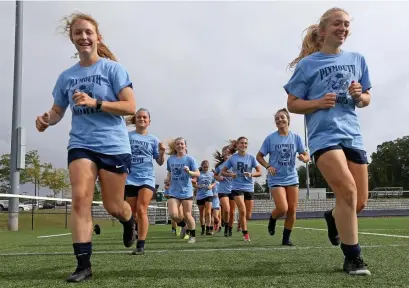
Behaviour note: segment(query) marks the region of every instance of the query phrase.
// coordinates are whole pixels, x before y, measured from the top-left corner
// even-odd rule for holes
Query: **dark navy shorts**
[[[357,149],[349,148],[345,147],[341,145],[335,145],[325,148],[321,149],[315,152],[312,156],[315,163],[317,163],[317,161],[321,155],[328,151],[335,150],[343,150],[347,160],[357,164],[368,164],[368,160],[367,158],[366,151]]]
[[[109,155],[96,152],[86,149],[79,148],[75,148],[68,151],[68,165],[75,160],[81,159],[85,158],[90,160],[97,165],[98,170],[103,169],[111,172],[120,174],[125,173],[129,174],[130,170],[131,162],[131,154],[127,154]]]
[[[219,200],[220,199],[226,197],[230,198],[228,199],[230,200],[234,200],[234,196],[230,193],[229,194],[225,193],[218,193]]]
[[[255,193],[251,192],[247,192],[238,190],[232,190],[231,193],[233,197],[240,196],[244,196],[244,200],[253,200],[253,194]]]
[[[126,185],[125,188],[125,196],[128,197],[138,197],[139,191],[144,188],[151,190],[154,194],[155,191],[155,188],[151,187],[153,186],[147,185],[136,186],[132,185]]]
[[[299,183],[295,183],[297,184],[283,185],[273,185],[268,187],[270,188],[274,188],[281,187],[285,188],[286,187],[298,187],[299,185]]]
[[[205,205],[205,202],[211,202],[213,201],[213,197],[211,196],[198,200],[197,201],[197,205],[200,206]]]

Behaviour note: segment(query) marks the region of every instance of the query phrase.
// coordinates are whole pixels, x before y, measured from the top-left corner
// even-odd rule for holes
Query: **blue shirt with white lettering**
[[[157,160],[159,156],[159,141],[157,137],[151,134],[144,135],[140,134],[135,131],[130,131],[128,134],[132,153],[130,173],[127,175],[126,185],[132,185],[137,186],[148,185],[154,188],[155,186],[155,181],[154,160]]]
[[[252,177],[248,177],[244,175],[245,171],[251,173],[253,169],[258,166],[256,159],[253,155],[247,153],[242,157],[238,152],[229,158],[226,162],[225,167],[232,170],[232,172],[237,175],[232,181],[232,190],[236,190],[246,192],[254,192],[254,182]]]
[[[72,114],[71,128],[69,141],[68,150],[75,148],[82,148],[109,155],[128,154],[132,154],[128,137],[128,132],[123,116],[116,115],[89,107],[76,105],[72,97],[76,90],[85,93],[92,98],[110,102],[119,101],[118,95],[123,88],[132,86],[128,73],[122,65],[117,62],[102,58],[91,66],[83,67],[78,63],[61,73],[53,90],[54,104],[64,109],[70,106]]]
[[[169,189],[169,196],[174,197],[178,199],[185,199],[193,197],[193,187],[190,175],[184,171],[184,166],[189,167],[190,171],[198,171],[198,166],[195,159],[189,155],[185,155],[181,157],[175,155],[171,155],[167,160],[167,170],[170,174],[171,178],[170,179],[171,183]]]
[[[303,143],[300,136],[289,131],[288,135],[281,135],[276,131],[266,137],[259,151],[265,156],[269,155],[269,160],[268,162],[270,166],[276,169],[276,173],[273,177],[269,172],[267,178],[269,187],[276,186],[285,186],[299,184],[298,174],[296,168],[296,153],[300,154],[306,151],[305,145]]]
[[[205,172],[201,171],[203,172],[200,172],[200,176],[198,177],[197,184],[199,187],[203,185],[206,187],[198,188],[196,195],[196,199],[199,200],[205,199],[205,198],[214,196],[213,195],[213,191],[212,190],[207,188],[211,184],[215,183],[215,180],[213,172],[209,171]]]
[[[218,165],[215,169],[215,170],[218,175],[223,177],[223,180],[219,181],[218,182],[217,189],[217,193],[224,194],[230,194],[232,189],[232,178],[230,177],[226,177],[220,174],[226,162],[221,163],[223,164]],[[231,170],[228,170],[228,172],[231,172]]]
[[[335,107],[328,109],[319,109],[312,113],[305,115],[307,125],[310,153],[313,154],[318,150],[337,145],[341,145],[348,148],[364,150],[363,140],[357,114],[355,101],[349,93],[348,89],[353,81],[360,83],[364,92],[371,88],[371,83],[366,62],[364,57],[357,53],[342,51],[341,53],[329,55],[318,52],[312,54],[300,60],[295,69],[294,73],[289,81],[284,87],[287,93],[304,100],[314,100],[322,98],[327,93],[336,93],[336,103]]]

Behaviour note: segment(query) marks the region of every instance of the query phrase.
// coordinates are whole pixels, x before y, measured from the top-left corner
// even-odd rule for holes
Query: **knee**
[[[169,216],[173,219],[179,219],[179,213],[175,211],[169,211]]]
[[[278,217],[281,217],[287,214],[288,212],[288,206],[277,206],[276,209],[276,213]]]
[[[103,205],[107,212],[111,215],[116,218],[118,218],[122,216],[122,212],[123,212],[120,206],[115,204],[116,203],[108,203],[110,204],[104,203]]]
[[[81,197],[77,196],[72,198],[72,206],[71,208],[74,213],[78,215],[92,214],[91,213],[91,203],[87,203],[90,201],[87,201],[86,197]]]
[[[357,191],[355,183],[348,183],[341,187],[341,188],[339,192],[336,196],[336,201],[341,205],[339,206],[343,206],[346,208],[355,210],[356,208],[357,210]]]
[[[147,215],[147,208],[143,206],[138,206],[136,210],[136,214],[142,216]]]
[[[292,206],[288,207],[288,210],[286,211],[287,217],[295,217],[296,213],[296,207],[290,207]]]
[[[188,212],[184,212],[184,214],[183,214],[185,219],[189,219],[192,218],[191,212],[189,210]]]

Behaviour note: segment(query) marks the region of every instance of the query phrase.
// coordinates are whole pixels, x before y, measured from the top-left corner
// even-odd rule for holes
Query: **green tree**
[[[2,154],[0,158],[0,193],[9,193],[10,191],[10,154]]]
[[[368,167],[370,191],[371,190],[376,187],[402,187],[405,189],[409,189],[409,136],[405,136],[392,141],[387,141],[377,146],[376,152],[372,153],[371,158],[372,160]]]
[[[43,172],[42,176],[44,183],[49,189],[53,191],[53,197],[55,198],[57,197],[57,193],[61,193],[61,198],[65,198],[63,196],[64,191],[69,187],[66,186],[70,185],[66,182],[66,169],[60,169],[62,168],[54,169],[50,168],[50,166],[46,166]]]
[[[257,182],[255,180],[254,187],[254,193],[260,194],[264,193],[262,186]]]
[[[264,193],[268,194],[269,192],[269,190],[267,178],[266,178],[265,182],[262,186],[263,192],[264,190]]]
[[[97,180],[94,187],[94,194],[93,201],[100,201],[102,200],[101,191],[100,183],[98,179]]]
[[[315,188],[328,188],[329,187],[327,183],[319,170],[317,166],[312,163],[308,164],[310,183],[310,187]],[[299,182],[300,188],[306,188],[306,179],[307,175],[306,172],[306,168],[304,165],[297,168],[297,172],[299,177]]]

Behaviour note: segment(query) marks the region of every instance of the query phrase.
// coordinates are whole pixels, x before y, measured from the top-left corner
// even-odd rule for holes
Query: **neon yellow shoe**
[[[180,237],[181,229],[182,228],[177,226],[176,229],[176,236],[179,237]]]

